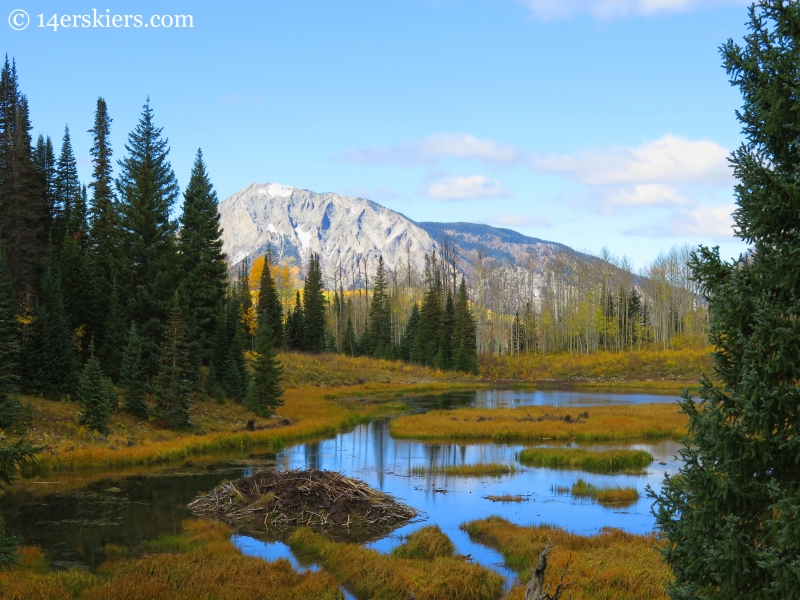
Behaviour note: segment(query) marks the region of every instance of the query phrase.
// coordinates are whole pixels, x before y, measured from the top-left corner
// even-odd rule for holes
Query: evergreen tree
[[[153,112],[147,100],[136,128],[130,133],[125,147],[129,155],[119,162],[120,174],[117,183],[120,217],[120,249],[119,282],[122,287],[122,296],[131,299],[132,317],[143,340],[144,365],[150,375],[159,369],[158,350],[172,300],[180,280],[176,238],[177,222],[170,219],[170,212],[179,194],[178,185],[168,158],[168,140],[162,137],[162,130],[153,124]]]
[[[416,302],[413,305],[400,342],[399,349],[399,358],[408,362],[412,361],[412,353],[415,341],[418,333],[420,317],[419,306]]]
[[[46,208],[44,217],[45,221],[44,226],[44,235],[49,238],[53,238],[52,224],[55,214],[55,161],[54,152],[50,136],[45,137],[40,134],[38,138],[34,154],[34,159],[36,166],[43,178],[43,184],[45,203]]]
[[[322,277],[322,273],[318,254],[311,253],[308,271],[304,285],[303,298],[303,349],[309,352],[318,353],[325,350],[325,333],[326,329],[325,312],[325,300]]]
[[[380,255],[374,281],[373,295],[370,303],[368,333],[367,345],[366,349],[368,354],[380,358],[391,358],[392,352],[392,334],[391,311],[388,292],[388,281],[382,256]]]
[[[439,369],[448,370],[452,369],[453,353],[453,338],[455,326],[455,308],[452,294],[448,291],[442,316],[438,348],[434,363]]]
[[[153,413],[163,426],[173,429],[182,429],[190,426],[189,413],[190,401],[194,383],[190,378],[192,370],[185,333],[180,301],[177,294],[175,294],[160,353],[160,369],[154,383],[154,397],[155,407]]]
[[[343,337],[342,348],[344,353],[349,356],[354,356],[357,354],[358,342],[355,332],[351,315],[351,311],[348,311],[346,325]]]
[[[45,196],[45,184],[44,175],[35,164],[31,145],[29,113],[27,99],[19,92],[16,68],[7,58],[0,74],[0,230],[5,247],[8,267],[11,273],[15,296],[19,298],[35,293],[36,283],[40,275],[47,247],[46,226],[48,214]]]
[[[267,309],[259,311],[259,321],[253,357],[253,376],[248,390],[247,401],[248,408],[256,414],[265,417],[271,415],[274,409],[283,405],[282,395],[283,391],[280,386],[282,374],[282,366],[277,356],[272,325],[269,320],[270,318],[269,311]]]
[[[77,231],[73,228],[76,224],[76,217],[74,213],[76,206],[80,201],[81,191],[81,185],[78,177],[77,164],[72,147],[68,127],[66,127],[63,139],[61,152],[56,164],[53,184],[54,198],[54,239],[61,240],[66,234],[71,236]]]
[[[264,267],[261,275],[258,299],[259,327],[261,327],[262,321],[272,329],[272,339],[274,347],[278,348],[282,345],[283,333],[283,317],[281,304],[273,277],[270,270],[270,258],[268,253],[265,257]]]
[[[250,276],[250,267],[249,258],[245,257],[239,266],[237,273],[237,278],[235,284],[235,296],[240,308],[239,319],[237,326],[240,331],[242,340],[244,341],[248,350],[252,350],[254,338],[256,314],[250,287],[249,274]]]
[[[129,319],[126,311],[121,303],[119,287],[114,280],[106,321],[104,325],[105,336],[103,345],[100,352],[101,364],[104,371],[109,374],[113,381],[119,381],[121,367],[123,359],[123,349],[126,343]]]
[[[714,374],[702,377],[697,404],[686,390],[680,407],[689,418],[688,436],[680,453],[683,463],[678,474],[666,478],[654,509],[658,526],[666,542],[663,553],[675,576],[667,591],[674,599],[763,599],[788,600],[800,598],[800,470],[797,463],[800,438],[800,232],[800,146],[796,143],[800,120],[796,90],[800,55],[800,5],[791,1],[765,0],[750,8],[750,30],[742,47],[729,40],[722,49],[726,70],[745,98],[743,109],[737,113],[747,139],[730,157],[737,180],[736,235],[752,246],[749,254],[731,262],[721,261],[718,248],[699,247],[690,264],[695,279],[702,285],[711,317],[709,340],[714,350]]]
[[[107,421],[110,414],[117,405],[118,401],[111,383],[105,376],[99,362],[94,355],[93,343],[90,347],[90,357],[85,366],[77,390],[78,402],[81,408],[79,415],[79,423],[101,433],[108,433]]]
[[[22,380],[25,387],[30,391],[40,393],[49,398],[58,399],[65,395],[74,393],[77,386],[75,370],[77,365],[74,351],[73,338],[64,304],[60,272],[57,263],[53,262],[48,266],[43,277],[33,314],[33,321],[23,345]]]
[[[437,270],[427,275],[428,285],[420,311],[419,327],[412,354],[412,361],[418,363],[426,365],[433,365],[439,350],[439,343],[441,339],[441,331],[443,314],[442,299],[442,287],[441,276]]]
[[[90,151],[93,165],[92,180],[89,184],[92,194],[89,210],[89,248],[97,284],[97,323],[104,324],[108,316],[111,301],[112,283],[115,279],[116,271],[115,259],[119,252],[118,212],[113,188],[112,169],[112,152],[109,139],[111,119],[108,115],[107,106],[103,98],[98,98],[93,129],[88,131],[92,133],[93,145]],[[105,341],[101,335],[97,340],[102,340],[101,348]],[[104,334],[104,327],[98,333]]]
[[[6,263],[5,254],[0,243],[0,429],[6,429],[14,424],[19,414],[20,406],[17,394],[17,381],[16,370],[19,358],[19,342],[14,307],[14,298],[11,280],[11,276]]]
[[[217,323],[217,328],[210,366],[210,378],[216,388],[222,390],[224,394],[238,402],[243,401],[249,384],[240,325],[241,321],[241,306],[237,299],[234,295],[230,295],[225,300],[221,308],[221,315]]]
[[[478,374],[477,351],[477,326],[469,305],[465,280],[462,276],[455,305],[455,323],[453,337],[454,353],[452,369],[468,373]]]
[[[217,196],[207,174],[202,152],[198,150],[188,185],[185,191],[180,234],[178,244],[183,273],[181,296],[186,308],[190,341],[197,344],[198,355],[206,364],[210,361],[219,312],[218,308],[225,295],[227,286],[227,267],[222,247],[220,221]]]
[[[633,350],[633,344],[639,342],[642,320],[642,304],[641,297],[636,288],[632,287],[628,301],[627,312],[627,327],[628,325],[627,338]]]
[[[286,328],[287,348],[293,351],[299,351],[304,349],[305,335],[305,324],[304,313],[299,290],[296,293],[296,297],[294,309],[290,312],[287,318]]]
[[[142,362],[142,342],[136,330],[135,324],[131,324],[126,346],[123,354],[122,365],[119,380],[120,386],[123,390],[123,410],[142,419],[146,419],[149,413],[145,402],[146,394],[146,387],[145,374]]]
[[[89,255],[86,251],[80,249],[77,236],[71,235],[65,235],[60,256],[60,269],[64,294],[64,305],[69,319],[70,327],[80,347],[85,351],[88,346],[84,341],[92,339],[97,328],[96,292],[94,275]]]

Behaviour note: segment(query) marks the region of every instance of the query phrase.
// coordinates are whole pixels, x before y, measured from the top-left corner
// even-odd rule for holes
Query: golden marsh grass
[[[451,465],[427,467],[421,466],[411,467],[410,474],[415,476],[436,475],[463,476],[467,477],[472,476],[499,476],[516,473],[517,468],[511,465],[496,463],[482,463],[484,464],[464,465]]]
[[[483,355],[479,358],[481,375],[485,378],[496,380],[553,381],[568,381],[572,383],[612,383],[616,385],[631,383],[660,385],[670,388],[696,384],[702,372],[712,373],[711,349],[705,348],[686,348],[677,350],[636,350],[617,353],[601,352],[587,354],[565,353],[545,355],[537,354],[522,354],[513,356]]]
[[[295,550],[314,557],[322,563],[323,567],[360,598],[378,598],[388,600],[405,600],[409,598],[420,600],[495,600],[501,597],[503,580],[499,574],[458,557],[438,554],[431,558],[402,558],[396,555],[387,555],[353,544],[334,542],[305,528],[299,528],[289,537],[288,544]],[[440,538],[436,532],[428,532],[427,537]],[[431,552],[428,542],[419,545],[429,547],[421,553]],[[441,548],[442,542],[439,538],[433,545]]]
[[[550,539],[556,544],[548,558],[547,582],[557,581],[570,555],[572,556],[568,573],[565,580],[575,582],[568,592],[574,600],[666,600],[665,587],[672,576],[657,549],[658,543],[655,535],[637,535],[610,528],[603,528],[598,535],[584,536],[571,533],[561,528],[545,525],[525,527],[514,525],[498,516],[461,525],[473,540],[501,552],[507,565],[518,574],[523,583],[514,586],[507,597],[510,600],[524,600],[524,584],[538,560],[539,554]]]
[[[528,448],[518,453],[518,460],[524,465],[557,469],[573,469],[597,473],[621,473],[636,474],[643,473],[653,460],[653,456],[648,452],[640,450],[617,449],[611,450],[590,450],[579,448]]]
[[[38,457],[40,472],[72,471],[89,468],[113,469],[126,467],[147,466],[184,461],[193,457],[252,449],[260,447],[278,449],[286,444],[314,438],[327,437],[379,416],[403,412],[407,406],[396,401],[397,396],[424,391],[430,393],[449,391],[460,385],[446,382],[428,382],[416,385],[389,382],[360,384],[337,389],[337,394],[331,396],[329,387],[301,386],[287,389],[284,396],[285,404],[273,418],[255,418],[257,431],[245,431],[245,424],[255,417],[241,405],[220,405],[213,401],[195,402],[191,410],[194,426],[192,430],[180,432],[158,429],[151,423],[117,411],[110,419],[110,433],[106,437],[77,426],[78,405],[73,402],[55,402],[39,398],[25,397],[33,405],[36,427],[26,435],[35,444],[46,448]]]
[[[602,504],[631,504],[637,501],[640,496],[636,488],[615,486],[597,486],[586,482],[581,478],[571,486],[571,493],[575,498],[588,497]]]
[[[434,411],[421,414],[405,415],[392,420],[389,425],[393,437],[425,440],[444,439],[491,440],[497,442],[524,442],[548,440],[565,440],[590,441],[674,438],[682,437],[688,421],[675,403],[660,403],[616,406],[599,406],[576,409],[539,406],[488,409],[470,408]],[[589,415],[585,418],[578,418],[578,413],[585,410]]]
[[[46,560],[38,548],[25,548],[19,565],[0,572],[0,598],[11,600],[151,600],[156,598],[170,600],[249,600],[266,597],[283,600],[305,600],[311,598],[327,600],[341,600],[343,596],[335,580],[325,571],[299,573],[294,571],[289,561],[284,559],[268,562],[259,558],[243,556],[230,541],[230,529],[219,523],[202,520],[185,522],[185,533],[153,544],[147,548],[156,552],[127,557],[123,549],[111,546],[106,553],[107,559],[94,574],[78,568],[67,570],[47,570]]]

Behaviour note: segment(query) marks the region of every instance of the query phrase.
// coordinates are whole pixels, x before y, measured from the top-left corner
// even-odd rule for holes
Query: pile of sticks
[[[234,524],[254,524],[268,528],[302,526],[345,528],[356,527],[388,527],[417,516],[418,511],[369,486],[364,482],[333,471],[299,469],[284,471],[271,470],[258,472],[248,477],[232,482],[224,482],[208,493],[199,496],[187,506],[196,516],[216,518]]]

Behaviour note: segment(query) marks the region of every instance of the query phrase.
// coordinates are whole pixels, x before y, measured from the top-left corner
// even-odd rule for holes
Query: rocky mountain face
[[[470,272],[469,265],[478,253],[506,264],[528,265],[531,260],[538,266],[558,252],[574,252],[566,246],[526,236],[511,230],[470,223],[450,223],[414,222],[403,215],[364,198],[355,198],[332,193],[317,193],[275,183],[258,184],[254,183],[222,201],[219,206],[225,251],[233,267],[248,256],[252,259],[265,253],[270,246],[279,261],[290,256],[305,266],[311,251],[319,253],[324,273],[330,283],[342,278],[345,287],[362,281],[365,264],[371,278],[381,254],[389,269],[405,268],[409,265],[418,272],[422,272],[426,253],[440,252],[440,244],[446,240],[452,244],[464,270]]]
[[[293,257],[301,264],[306,264],[311,250],[319,254],[325,275],[333,282],[340,271],[345,283],[359,280],[358,273],[363,272],[365,263],[371,278],[381,254],[388,268],[393,269],[410,262],[414,269],[423,270],[425,253],[430,253],[437,245],[428,233],[403,215],[363,198],[354,198],[333,193],[317,193],[274,183],[251,185],[223,200],[219,206],[225,251],[231,264],[236,265],[246,257],[252,258],[264,254],[270,246],[278,259]]]

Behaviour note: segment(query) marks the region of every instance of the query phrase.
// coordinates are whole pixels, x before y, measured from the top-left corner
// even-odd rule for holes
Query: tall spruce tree
[[[0,429],[5,429],[12,426],[19,416],[20,406],[17,391],[18,378],[16,372],[19,359],[19,331],[16,323],[15,308],[15,301],[12,287],[11,276],[6,263],[5,253],[0,242]]]
[[[283,391],[280,385],[282,374],[282,366],[277,357],[278,353],[274,342],[274,332],[270,317],[269,311],[265,309],[259,311],[259,320],[252,363],[253,373],[247,396],[247,407],[256,414],[265,417],[271,415],[275,408],[283,405],[282,395]]]
[[[418,303],[414,302],[398,348],[399,358],[411,363],[413,350],[419,327],[420,316]]]
[[[43,184],[45,204],[44,225],[44,235],[51,240],[55,232],[52,231],[52,223],[55,216],[55,157],[51,139],[48,135],[46,139],[41,133],[38,137],[36,147],[34,153],[34,159],[36,166],[43,178]]]
[[[131,324],[122,360],[122,365],[119,380],[119,384],[123,391],[123,411],[143,419],[147,419],[149,412],[145,401],[146,395],[146,385],[144,368],[142,362],[142,344],[141,339],[138,335],[135,324]]]
[[[76,205],[80,202],[81,188],[77,170],[77,164],[71,143],[68,125],[63,136],[61,152],[56,164],[53,184],[54,200],[54,225],[53,236],[55,240],[61,240],[66,235],[71,236],[77,232],[74,230],[76,218],[75,211]]]
[[[311,252],[309,267],[304,285],[303,298],[303,349],[309,352],[318,353],[325,350],[325,333],[326,329],[325,312],[326,301],[324,292],[321,267],[318,254]]]
[[[23,358],[22,381],[25,388],[29,391],[42,394],[50,399],[59,399],[64,396],[74,394],[77,386],[76,370],[77,364],[69,318],[65,309],[59,264],[54,261],[48,266],[42,279],[33,314],[33,320],[23,344],[22,353]]]
[[[300,351],[305,349],[305,321],[303,307],[299,290],[296,293],[295,303],[294,307],[287,316],[286,325],[286,344],[288,349],[294,351]]]
[[[90,150],[93,165],[92,180],[89,184],[91,191],[91,200],[89,208],[89,248],[97,284],[97,322],[103,325],[107,318],[111,301],[112,287],[116,272],[116,259],[119,253],[119,220],[114,191],[112,156],[110,141],[110,125],[112,120],[109,116],[106,103],[103,98],[98,97],[93,128],[88,131],[92,134],[93,144]],[[102,325],[97,333],[100,347],[103,348],[105,329]]]
[[[84,358],[88,349],[88,341],[94,339],[94,335],[98,328],[96,303],[97,295],[95,286],[96,282],[90,258],[87,251],[80,248],[78,236],[67,234],[64,238],[59,260],[64,296],[64,304],[74,336]]]
[[[279,348],[282,346],[283,334],[283,316],[281,303],[270,267],[270,253],[266,254],[264,264],[259,286],[258,303],[259,327],[262,327],[262,323],[268,325],[272,330],[271,338],[275,348]]]
[[[369,355],[381,358],[392,358],[392,334],[391,311],[388,290],[389,283],[386,273],[382,256],[380,256],[374,279],[373,293],[370,304],[367,345],[366,350]]]
[[[153,413],[162,426],[172,429],[184,429],[190,425],[189,407],[194,384],[191,379],[192,367],[186,335],[180,300],[176,292],[170,313],[160,353],[160,369],[154,383],[154,399],[155,405]]]
[[[721,49],[726,70],[744,97],[743,109],[737,113],[747,140],[730,157],[737,180],[736,235],[752,246],[749,254],[731,262],[721,261],[718,248],[700,247],[690,263],[695,279],[702,285],[711,317],[709,340],[715,350],[713,376],[702,377],[697,403],[686,390],[680,405],[689,419],[688,436],[680,454],[684,462],[677,475],[666,478],[654,509],[658,526],[666,543],[662,551],[675,576],[667,591],[674,599],[763,599],[788,600],[800,598],[800,467],[800,318],[800,147],[797,142],[800,125],[800,99],[796,93],[800,56],[800,4],[778,0],[767,0],[751,7],[749,30],[742,47],[730,40]]]
[[[31,145],[30,124],[27,99],[19,91],[16,67],[7,57],[0,73],[0,234],[5,245],[8,267],[11,273],[14,291],[17,298],[35,294],[36,285],[41,273],[47,249],[46,227],[48,212],[45,196],[45,183],[44,176],[35,163]]]
[[[183,274],[181,285],[181,296],[186,308],[190,341],[196,344],[200,359],[207,364],[210,359],[219,315],[219,306],[225,296],[227,285],[227,268],[225,255],[222,251],[220,220],[217,196],[207,174],[202,152],[198,150],[187,187],[184,193],[184,201],[178,245]]]
[[[241,306],[235,294],[231,293],[227,297],[220,308],[221,314],[217,322],[217,328],[210,366],[210,378],[215,388],[222,391],[224,395],[238,402],[243,401],[249,386],[249,382],[244,351],[244,345],[241,327]]]
[[[120,290],[116,280],[112,283],[110,302],[103,329],[105,334],[103,345],[100,350],[100,358],[103,369],[116,383],[119,379],[123,356],[123,352],[126,342],[129,323],[128,311],[122,304]]]
[[[477,326],[469,305],[465,280],[462,276],[455,305],[455,321],[453,337],[454,352],[452,369],[468,373],[478,374],[477,351]]]
[[[455,307],[452,295],[448,290],[442,316],[438,348],[434,363],[439,369],[446,370],[452,369],[453,352],[454,348],[455,311]]]
[[[434,268],[426,274],[427,288],[420,311],[420,317],[419,326],[412,353],[412,361],[429,366],[433,365],[439,350],[439,343],[441,339],[441,331],[443,314],[442,299],[442,284],[440,272]],[[435,266],[435,258],[430,262]]]
[[[120,216],[120,238],[119,282],[122,288],[122,297],[131,298],[132,317],[142,338],[145,366],[152,375],[159,369],[158,350],[172,300],[180,280],[180,270],[176,240],[177,222],[170,219],[170,212],[179,194],[178,184],[168,159],[168,140],[162,137],[162,129],[155,126],[148,98],[136,128],[130,133],[125,147],[128,155],[119,162],[120,172],[117,182]]]
[[[343,353],[349,356],[354,356],[357,354],[358,346],[358,341],[355,332],[352,319],[351,310],[348,310],[346,324],[343,336],[342,345],[342,349]]]
[[[107,421],[110,414],[117,405],[118,401],[111,382],[105,377],[99,362],[93,353],[94,347],[92,342],[90,346],[90,356],[83,370],[77,390],[77,399],[80,407],[79,418],[79,423],[101,433],[108,433]]]
[[[250,286],[250,266],[249,257],[245,257],[239,265],[237,272],[237,277],[234,288],[235,297],[239,304],[240,310],[240,318],[237,325],[241,333],[241,337],[246,346],[246,350],[251,350],[253,346],[256,320],[255,308]]]

